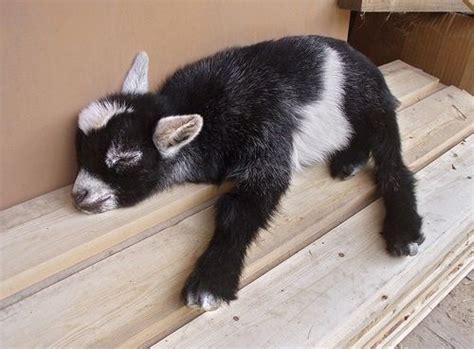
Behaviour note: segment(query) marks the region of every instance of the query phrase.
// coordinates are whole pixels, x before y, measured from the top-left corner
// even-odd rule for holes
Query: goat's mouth
[[[108,196],[101,197],[92,201],[87,200],[80,202],[74,202],[77,209],[87,214],[96,214],[101,213],[117,208],[117,201],[114,195],[106,195]]]

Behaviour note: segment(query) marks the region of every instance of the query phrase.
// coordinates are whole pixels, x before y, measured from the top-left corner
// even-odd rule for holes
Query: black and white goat
[[[343,179],[352,175],[368,162],[369,154],[374,158],[378,187],[387,209],[383,232],[389,253],[399,256],[414,255],[423,241],[420,217],[417,212],[413,176],[403,163],[396,114],[398,102],[389,90],[381,73],[368,59],[342,41],[316,36],[303,36],[263,42],[251,46],[231,48],[183,67],[168,78],[157,92],[148,92],[148,58],[144,52],[138,56],[125,81],[122,93],[105,97],[87,106],[79,115],[77,146],[79,171],[72,193],[77,207],[86,213],[95,213],[136,204],[152,194],[176,184],[186,182],[218,184],[228,180],[234,183],[234,188],[216,202],[215,233],[206,251],[199,259],[185,286],[183,293],[186,304],[208,310],[235,299],[247,248],[260,230],[268,225],[283,195],[287,190],[294,172],[317,161],[329,160],[331,176]]]

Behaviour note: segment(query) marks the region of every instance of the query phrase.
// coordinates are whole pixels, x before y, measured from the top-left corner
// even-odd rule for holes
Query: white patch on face
[[[107,211],[116,208],[118,205],[116,196],[113,189],[103,181],[89,173],[88,171],[81,169],[74,183],[72,191],[74,193],[88,192],[83,200],[79,203],[77,203],[78,208],[79,208],[86,213],[95,213]]]
[[[304,166],[317,162],[324,161],[328,156],[336,151],[344,148],[349,142],[353,130],[343,111],[342,106],[344,94],[343,88],[344,84],[344,66],[342,61],[337,52],[331,48],[327,47],[325,51],[326,58],[324,63],[322,80],[323,90],[319,100],[302,107],[298,112],[301,117],[300,129],[293,135],[293,154],[292,158],[293,166],[296,170],[300,170]]]
[[[133,112],[133,108],[127,106],[116,101],[106,101],[97,101],[92,103],[81,111],[79,115],[78,125],[81,130],[86,134],[92,130],[99,129],[105,126],[110,119],[115,115],[127,112]]]
[[[129,167],[134,166],[142,159],[143,155],[142,151],[138,150],[128,149],[123,149],[123,145],[113,143],[107,152],[105,162],[108,168],[113,168],[116,164],[120,163],[121,166],[125,167]]]

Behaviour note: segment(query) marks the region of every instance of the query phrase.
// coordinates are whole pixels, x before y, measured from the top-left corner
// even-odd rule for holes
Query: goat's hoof
[[[200,269],[196,269],[189,277],[182,292],[182,297],[186,305],[193,308],[197,308],[206,311],[212,311],[217,309],[224,303],[228,303],[232,300],[236,299],[234,289],[235,288],[227,286],[225,279],[221,278],[209,277],[209,274],[203,273]],[[210,275],[222,275],[218,273]]]
[[[345,165],[335,166],[337,165],[332,165],[330,170],[331,172],[331,176],[336,179],[345,180],[349,179],[354,176],[362,169],[364,165],[362,164],[343,164]]]
[[[336,153],[332,158],[329,165],[330,171],[331,176],[336,179],[346,180],[353,176],[362,169],[364,168],[367,163],[368,159],[368,153],[362,150],[354,148],[350,148],[343,151]]]
[[[424,236],[421,236],[420,238],[415,241],[406,243],[389,243],[387,247],[387,249],[390,254],[390,255],[399,257],[400,256],[414,256],[418,253],[419,249],[419,246],[423,243],[424,239]]]
[[[195,292],[191,291],[187,291],[185,302],[188,307],[195,308],[206,311],[213,311],[218,309],[222,305],[224,301],[211,293],[206,291],[199,291]]]

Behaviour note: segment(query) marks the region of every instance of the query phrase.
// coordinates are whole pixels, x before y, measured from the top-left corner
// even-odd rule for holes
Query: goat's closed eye
[[[105,161],[107,167],[112,168],[120,172],[127,169],[137,165],[142,158],[143,154],[140,150],[123,150],[113,145],[107,153]]]
[[[140,160],[141,157],[137,154],[126,154],[118,159],[117,162],[118,163],[123,163],[121,164],[130,163],[135,163]]]

